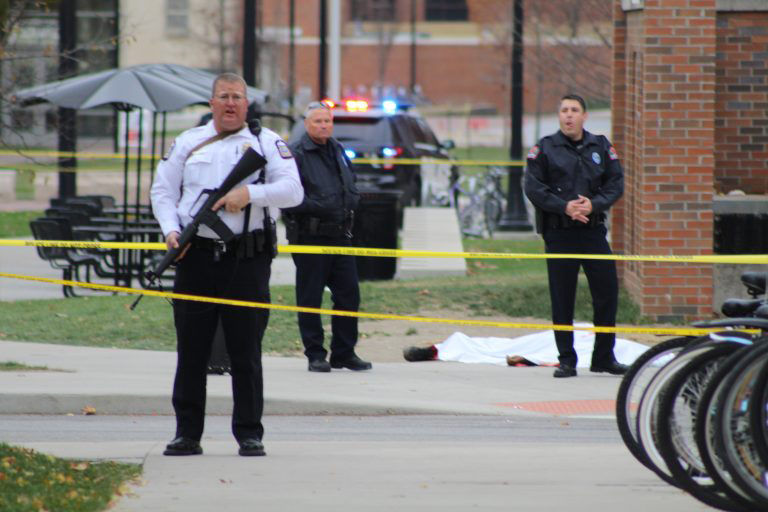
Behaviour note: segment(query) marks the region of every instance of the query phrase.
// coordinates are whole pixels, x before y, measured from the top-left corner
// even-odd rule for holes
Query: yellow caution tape
[[[467,159],[457,160],[426,158],[422,159],[412,158],[356,158],[352,163],[375,164],[417,165],[426,164],[469,166],[493,166],[522,167],[527,164],[522,160],[471,160]],[[125,154],[113,153],[68,152],[37,150],[22,150],[18,152],[9,150],[0,150],[0,156],[25,156],[61,158],[104,159],[125,159]],[[142,154],[140,158],[144,160],[159,160],[163,155]],[[136,160],[138,156],[129,154],[128,160]],[[74,168],[66,172],[82,172],[83,170]],[[109,171],[118,169],[89,170],[84,171]]]
[[[195,301],[227,305],[287,311],[386,320],[400,320],[425,323],[434,323],[506,328],[542,329],[546,330],[571,331],[583,330],[598,333],[636,333],[681,336],[699,336],[724,330],[720,328],[677,328],[581,326],[529,323],[440,318],[391,314],[356,312],[264,303],[157,291],[137,289],[117,286],[4,273],[0,272],[0,278],[10,278],[106,291],[161,297],[170,299]],[[761,333],[756,329],[740,329],[740,331],[755,334]]]
[[[566,254],[522,253],[430,251],[397,249],[328,246],[289,245],[278,245],[279,253],[291,253],[406,258],[448,258],[481,259],[577,259],[657,262],[728,264],[768,264],[768,255],[638,255]],[[10,240],[0,240],[0,246],[27,246],[64,247],[86,249],[121,249],[166,250],[165,244],[157,242],[134,243],[128,242]]]

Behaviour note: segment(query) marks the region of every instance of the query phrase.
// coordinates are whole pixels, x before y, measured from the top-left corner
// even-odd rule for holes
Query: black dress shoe
[[[335,360],[331,358],[330,366],[335,369],[346,368],[355,371],[359,371],[368,370],[372,369],[372,364],[359,358],[358,356],[353,354],[345,359],[339,360]]]
[[[308,364],[308,371],[313,372],[331,372],[331,366],[326,360],[322,359],[318,359],[316,360],[310,360]]]
[[[427,361],[436,359],[436,351],[434,346],[426,347],[422,347],[412,346],[404,349],[403,354],[404,359],[410,362]]]
[[[265,456],[264,446],[262,442],[257,438],[249,438],[243,440],[239,442],[239,449],[238,453],[242,456]]]
[[[198,441],[184,437],[177,437],[168,444],[163,454],[167,456],[176,456],[199,455],[203,453],[203,451]]]
[[[623,375],[628,371],[629,366],[614,361],[606,365],[593,365],[589,368],[591,372],[602,373],[608,373],[614,375]]]
[[[577,371],[575,367],[565,364],[560,364],[559,368],[556,368],[553,374],[553,378],[560,378],[577,377]]]

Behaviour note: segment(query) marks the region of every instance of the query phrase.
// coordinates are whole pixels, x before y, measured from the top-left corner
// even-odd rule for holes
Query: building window
[[[166,33],[170,35],[179,36],[184,36],[188,34],[189,8],[189,4],[188,0],[166,0]]]
[[[468,10],[466,0],[426,0],[425,11],[425,17],[426,21],[468,21]]]
[[[350,19],[354,21],[396,21],[396,4],[395,0],[352,0],[350,6]]]

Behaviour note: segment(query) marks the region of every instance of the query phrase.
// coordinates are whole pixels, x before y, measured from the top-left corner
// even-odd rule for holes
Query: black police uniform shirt
[[[355,184],[355,177],[351,169],[351,165],[341,144],[331,136],[324,145],[318,145],[305,133],[299,140],[290,146],[297,163],[304,192],[304,199],[299,206],[282,210],[287,215],[306,215],[315,216],[331,222],[344,223],[347,213],[357,208],[359,201],[359,193]]]
[[[158,165],[154,182],[151,188],[151,196],[153,211],[165,236],[172,231],[181,232],[183,226],[189,223],[206,198],[199,199],[201,192],[206,189],[214,189],[222,183],[247,148],[252,148],[266,158],[266,183],[255,184],[261,171],[255,172],[239,185],[247,185],[252,206],[249,221],[249,229],[254,229],[263,225],[263,207],[270,207],[270,216],[276,217],[278,208],[294,206],[300,203],[303,197],[303,191],[295,162],[286,143],[275,132],[263,127],[259,137],[251,133],[246,125],[236,133],[189,153],[200,143],[217,134],[212,120],[205,125],[187,130],[177,137],[168,153]],[[218,213],[225,224],[236,234],[241,234],[244,226],[244,213],[225,212],[223,208]],[[218,238],[215,232],[207,226],[203,225],[198,228],[198,237]]]
[[[589,198],[592,203],[592,212],[590,218],[604,213],[622,196],[624,187],[623,171],[616,151],[605,136],[592,134],[584,129],[581,143],[575,143],[560,131],[556,133],[542,138],[536,146],[532,147],[527,156],[527,165],[524,177],[524,187],[526,195],[535,206],[544,212],[564,215],[568,201],[577,199],[581,195]]]

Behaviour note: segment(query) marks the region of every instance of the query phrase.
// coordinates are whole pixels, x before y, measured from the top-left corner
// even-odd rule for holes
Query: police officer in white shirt
[[[269,282],[274,240],[273,220],[276,209],[294,206],[302,201],[303,191],[293,158],[285,142],[269,129],[251,131],[245,123],[248,102],[245,81],[237,74],[225,73],[215,79],[211,101],[212,120],[205,125],[188,130],[178,136],[168,153],[159,164],[151,192],[153,210],[165,236],[167,248],[178,248],[178,238],[185,225],[190,222],[202,202],[201,194],[220,185],[247,148],[252,148],[267,159],[265,167],[231,190],[213,206],[222,220],[237,237],[225,244],[208,226],[201,226],[196,235],[177,261],[174,289],[177,293],[269,303]],[[194,455],[203,453],[199,442],[203,433],[206,392],[206,369],[216,328],[220,318],[231,363],[234,405],[231,429],[239,445],[239,454],[246,456],[264,455],[262,415],[263,407],[263,386],[261,360],[261,342],[269,317],[269,310],[190,301],[174,300],[174,311],[178,357],[173,392],[173,402],[177,423],[175,439],[167,445],[164,455]]]

